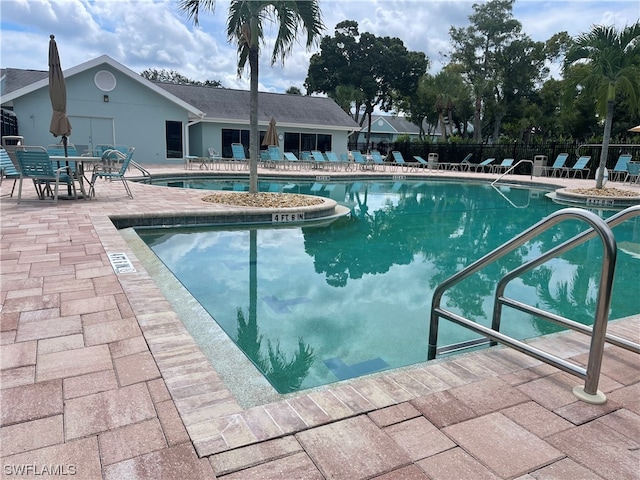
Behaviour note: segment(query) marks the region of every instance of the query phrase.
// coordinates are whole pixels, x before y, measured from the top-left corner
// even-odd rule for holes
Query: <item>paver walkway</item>
[[[208,363],[180,321],[180,317],[108,218],[114,215],[225,211],[230,208],[199,202],[200,191],[132,184],[134,199],[128,200],[121,184],[99,184],[96,198],[90,201],[60,201],[57,207],[35,200],[34,192],[25,187],[26,197],[34,201],[17,205],[15,198],[3,197],[1,206],[0,423],[1,478],[156,479],[422,479],[640,479],[640,357],[612,346],[606,348],[599,388],[609,396],[606,405],[594,406],[579,402],[570,391],[580,380],[509,349],[497,348],[345,382],[246,409],[232,396],[218,372]],[[536,340],[539,347],[585,365],[588,340],[574,332]],[[611,323],[609,331],[640,342],[640,315]],[[106,254],[121,251],[129,256],[137,272],[116,274]],[[545,179],[547,183],[592,186],[592,181]],[[8,193],[12,183],[4,181],[0,193]],[[152,171],[169,171],[170,167],[156,167]]]

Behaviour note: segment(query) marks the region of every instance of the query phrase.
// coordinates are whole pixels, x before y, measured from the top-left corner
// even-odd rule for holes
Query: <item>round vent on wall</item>
[[[384,124],[384,120],[383,119],[379,119],[378,121],[378,125],[381,126],[385,125]]]
[[[113,90],[116,86],[116,79],[114,75],[110,72],[105,70],[101,70],[96,73],[94,77],[94,82],[98,89],[105,92],[109,92]]]

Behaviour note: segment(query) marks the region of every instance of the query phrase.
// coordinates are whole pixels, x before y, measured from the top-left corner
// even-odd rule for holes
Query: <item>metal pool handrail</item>
[[[514,165],[510,167],[490,184],[493,186],[500,180],[509,173],[515,170],[520,164],[525,163],[530,163],[532,166],[532,171],[530,177],[531,180],[533,177],[533,170],[534,162],[531,160],[525,159],[521,159]]]
[[[434,291],[431,310],[428,355],[429,360],[436,358],[439,318],[444,318],[485,336],[496,342],[501,343],[579,377],[585,380],[585,386],[576,386],[572,392],[580,399],[588,403],[601,404],[606,402],[606,396],[597,389],[602,359],[617,250],[616,241],[612,231],[605,221],[592,212],[576,208],[567,208],[553,213],[512,239],[471,264],[439,285]],[[576,219],[589,223],[592,228],[585,233],[589,236],[592,232],[600,237],[603,245],[603,257],[600,284],[596,306],[592,340],[589,352],[588,364],[586,369],[501,333],[495,329],[486,327],[440,307],[443,294],[451,287],[524,244],[534,237],[561,222]],[[562,318],[556,316],[555,320],[564,323]],[[556,248],[568,249],[564,244]],[[567,243],[575,241],[570,239]]]

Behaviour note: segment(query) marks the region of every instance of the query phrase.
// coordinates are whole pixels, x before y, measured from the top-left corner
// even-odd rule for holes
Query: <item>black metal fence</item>
[[[414,161],[413,155],[421,156],[426,159],[430,153],[437,153],[439,161],[445,163],[459,163],[471,152],[471,163],[478,163],[488,158],[495,158],[495,163],[499,163],[506,158],[512,158],[518,161],[522,159],[533,160],[536,155],[543,155],[547,157],[546,165],[551,166],[559,153],[565,153],[570,154],[565,166],[572,166],[579,157],[586,155],[592,157],[588,165],[592,171],[590,175],[593,179],[600,160],[601,144],[583,144],[576,142],[551,142],[530,144],[519,142],[508,144],[442,143],[399,142],[388,146],[387,152],[380,149],[383,156],[389,154],[394,150],[400,151],[406,161]],[[638,135],[639,142],[627,144],[610,144],[608,151],[607,168],[613,168],[621,154],[631,154],[634,161],[640,161],[640,135]],[[531,164],[525,163],[520,166],[515,173],[529,174],[531,170]],[[348,149],[366,152],[366,144],[354,145],[350,144]]]

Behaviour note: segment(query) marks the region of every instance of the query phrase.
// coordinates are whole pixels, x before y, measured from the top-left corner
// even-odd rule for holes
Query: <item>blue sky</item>
[[[248,74],[238,79],[235,46],[228,44],[224,33],[229,0],[218,0],[214,14],[202,12],[199,27],[195,27],[177,7],[177,0],[0,0],[0,67],[47,70],[48,37],[55,34],[64,70],[104,54],[108,55],[138,73],[148,68],[175,70],[190,78],[201,80],[220,80],[225,87],[248,89]],[[347,19],[357,21],[361,31],[368,31],[378,36],[394,36],[402,39],[408,49],[425,52],[431,61],[433,72],[438,71],[446,60],[442,53],[449,50],[449,28],[467,26],[474,2],[466,0],[319,0],[326,28],[324,35],[333,35],[335,24]],[[574,36],[589,30],[592,24],[614,25],[619,28],[636,22],[640,17],[640,0],[607,1],[517,0],[514,7],[514,16],[522,23],[524,32],[535,40],[542,41],[563,30]],[[302,88],[311,54],[319,50],[306,51],[304,45],[296,46],[284,66],[269,64],[271,45],[263,46],[260,71],[260,91],[284,92],[290,85]]]

